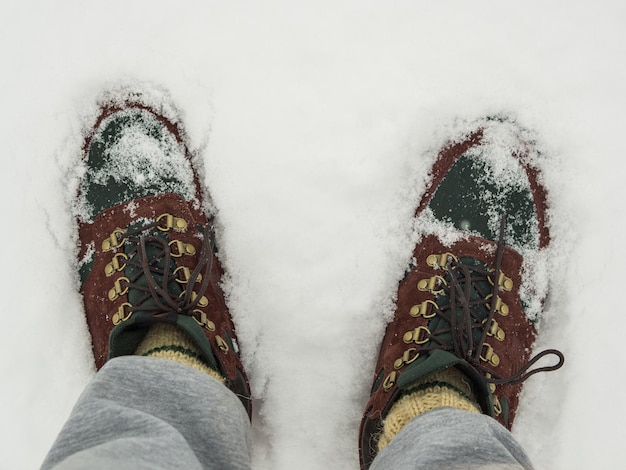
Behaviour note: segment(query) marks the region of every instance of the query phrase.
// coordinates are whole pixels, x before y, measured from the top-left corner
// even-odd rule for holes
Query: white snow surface
[[[626,414],[626,402],[620,398],[626,382],[622,331],[612,316],[624,313],[620,299],[626,250],[620,234],[625,194],[622,137],[626,104],[626,4],[620,0],[443,1],[187,1],[181,2],[112,0],[107,2],[6,0],[0,4],[1,122],[2,169],[0,177],[4,257],[0,374],[0,469],[38,468],[82,390],[95,372],[75,274],[74,222],[69,209],[77,186],[73,176],[86,127],[93,122],[97,98],[108,90],[126,88],[151,92],[156,102],[174,108],[187,129],[193,152],[204,164],[203,179],[219,211],[221,252],[229,275],[226,286],[254,396],[254,469],[358,469],[357,437],[359,421],[369,393],[374,364],[399,277],[410,258],[414,208],[425,187],[426,174],[441,143],[488,114],[505,114],[533,132],[546,158],[542,162],[544,183],[549,186],[553,243],[545,274],[551,293],[543,311],[538,348],[557,347],[567,355],[561,371],[534,376],[526,384],[514,433],[540,469],[624,468],[626,453],[621,430]]]

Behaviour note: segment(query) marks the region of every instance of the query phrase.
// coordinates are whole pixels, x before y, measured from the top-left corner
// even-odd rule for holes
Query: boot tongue
[[[488,267],[482,262],[472,257],[462,257],[455,264],[448,267],[445,276],[446,288],[436,295],[436,304],[442,309],[448,311],[450,321],[441,315],[437,315],[429,321],[428,328],[432,331],[450,331],[439,335],[438,340],[446,344],[452,345],[454,341],[453,335],[456,335],[456,339],[462,349],[470,354],[474,352],[481,339],[482,329],[476,328],[475,324],[488,318],[490,305],[486,299],[493,290],[493,285],[484,274],[488,273]],[[471,331],[471,345],[469,341],[467,331]],[[457,332],[452,331],[453,327]]]
[[[168,309],[171,305],[165,297],[169,295],[171,302],[177,302],[184,290],[183,285],[176,281],[174,272],[177,267],[175,258],[164,253],[164,248],[168,242],[167,236],[155,227],[142,233],[141,228],[152,222],[144,220],[129,225],[127,233],[138,232],[132,241],[127,241],[124,245],[125,254],[136,262],[127,264],[123,274],[136,286],[128,290],[128,302],[142,311],[136,311],[130,319],[116,326],[111,332],[109,340],[109,358],[133,354],[147,332],[150,325],[154,323],[155,314],[159,317],[157,321],[174,324],[186,332],[199,349],[208,366],[217,371],[219,370],[212,348],[202,330],[195,319],[186,314]],[[169,278],[164,295],[155,294],[150,290],[149,275],[157,285],[162,288],[165,275]],[[144,254],[150,268],[148,272],[142,267],[140,259]],[[141,246],[141,236],[146,236],[143,244],[145,251]],[[166,270],[168,257],[170,262]],[[159,238],[164,244],[158,243]],[[167,315],[159,316],[160,312]]]
[[[463,257],[447,265],[444,278],[446,285],[436,296],[435,302],[446,315],[436,315],[430,319],[427,326],[429,331],[436,334],[436,340],[432,339],[422,346],[427,350],[431,347],[435,348],[423,360],[419,359],[408,366],[406,370],[399,376],[398,385],[401,390],[410,389],[416,382],[433,373],[451,367],[456,367],[466,374],[473,383],[478,401],[484,412],[492,415],[493,407],[493,398],[483,377],[471,364],[473,362],[470,356],[475,355],[481,339],[483,328],[476,328],[483,321],[488,320],[490,307],[488,296],[493,292],[493,284],[488,280],[489,268],[484,262],[472,257]],[[451,347],[456,341],[460,354],[437,348],[441,343]]]
[[[145,255],[151,268],[148,274],[145,273],[141,266],[137,266],[133,264],[129,264],[125,271],[127,277],[132,280],[137,278],[132,282],[144,288],[148,291],[137,289],[130,289],[128,293],[129,302],[136,307],[157,307],[158,303],[154,296],[148,294],[149,286],[147,275],[150,275],[159,287],[163,286],[164,273],[166,262],[162,247],[153,242],[145,242]],[[173,257],[169,256],[169,263],[168,274],[169,280],[166,291],[173,300],[177,299],[183,291],[182,287],[174,278],[173,273],[177,266]],[[139,261],[140,252],[139,243],[127,243],[125,246],[125,251],[128,256],[134,256],[136,261]],[[167,244],[168,240],[165,234],[155,229],[153,233],[149,234],[152,238],[157,237]],[[134,226],[130,226],[129,230],[136,228],[140,224],[134,224]]]

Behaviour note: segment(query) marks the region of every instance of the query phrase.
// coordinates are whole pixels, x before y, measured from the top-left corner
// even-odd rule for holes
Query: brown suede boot
[[[220,286],[223,271],[217,256],[212,223],[193,159],[186,145],[186,138],[180,122],[158,110],[141,103],[140,98],[127,101],[101,104],[101,113],[85,142],[83,163],[84,169],[77,205],[79,236],[78,263],[87,322],[91,334],[96,365],[99,370],[109,358],[125,355],[141,354],[177,360],[209,374],[222,381],[238,395],[250,415],[251,409],[249,384],[241,361],[234,326]],[[162,323],[169,327],[153,327]]]
[[[563,355],[557,350],[544,351],[531,359],[531,351],[536,335],[535,324],[537,306],[541,307],[541,292],[529,289],[523,278],[524,255],[531,259],[547,247],[550,239],[546,217],[545,189],[541,185],[534,159],[538,157],[520,129],[504,119],[486,119],[476,131],[444,147],[432,169],[432,180],[416,211],[420,239],[413,252],[413,263],[399,286],[396,312],[385,333],[376,367],[371,395],[361,423],[359,448],[362,467],[368,469],[376,455],[410,419],[432,409],[447,406],[491,415],[510,429],[514,419],[522,382],[536,372],[557,369],[564,363]],[[547,355],[556,355],[557,364],[531,370],[534,362]]]

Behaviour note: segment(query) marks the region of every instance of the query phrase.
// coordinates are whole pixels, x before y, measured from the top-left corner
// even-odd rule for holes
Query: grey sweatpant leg
[[[237,397],[227,388],[207,375],[170,360],[132,356],[127,356],[110,360],[99,372],[83,393],[43,464],[44,469],[66,470],[71,469],[170,469],[174,468],[197,469],[250,469],[251,461],[250,425],[246,411]]]
[[[71,469],[169,469],[174,468],[197,469],[250,469],[251,461],[250,425],[244,407],[231,391],[207,375],[175,362],[161,359],[129,356],[110,360],[97,375],[81,396],[43,465],[44,469],[66,470]],[[532,469],[530,461],[509,432],[490,417],[442,407],[422,415],[409,422],[374,461],[370,470],[391,469]]]
[[[393,438],[389,445],[378,454],[370,468],[374,470],[392,469],[396,470],[439,469],[456,470],[460,469],[503,470],[532,469],[531,463],[523,450],[515,440],[509,431],[493,419],[485,415],[477,414],[450,408],[439,408],[414,418]]]

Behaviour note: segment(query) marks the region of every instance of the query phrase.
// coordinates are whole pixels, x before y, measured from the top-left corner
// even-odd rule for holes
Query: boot
[[[559,369],[565,360],[559,351],[547,350],[531,358],[531,351],[536,335],[537,306],[541,306],[541,299],[533,298],[533,289],[524,289],[524,258],[532,259],[549,245],[550,239],[547,220],[546,191],[541,184],[532,144],[523,138],[524,132],[507,120],[487,119],[473,132],[442,149],[431,171],[431,181],[415,212],[420,238],[413,251],[413,261],[398,289],[396,311],[385,332],[376,366],[372,390],[360,427],[360,457],[362,468],[368,469],[375,456],[408,420],[426,411],[445,406],[488,414],[510,429],[515,417],[522,382],[536,372]],[[535,363],[548,354],[556,357],[556,364],[532,369]]]
[[[136,95],[132,100],[102,103],[100,115],[85,140],[82,175],[77,203],[79,242],[78,262],[84,306],[97,369],[101,368],[107,360],[120,356],[138,354],[174,359],[206,372],[225,383],[241,400],[249,415],[251,414],[250,387],[241,360],[234,326],[220,286],[223,271],[218,258],[212,219],[208,214],[208,204],[201,187],[195,162],[187,147],[185,133],[179,121],[146,104]]]

